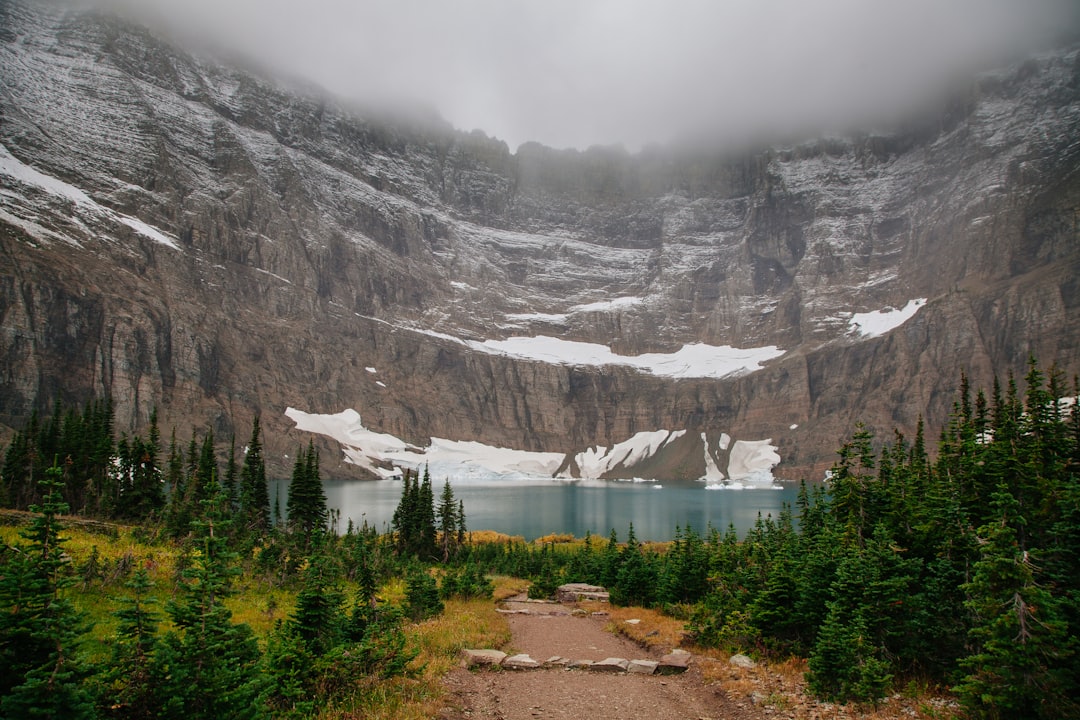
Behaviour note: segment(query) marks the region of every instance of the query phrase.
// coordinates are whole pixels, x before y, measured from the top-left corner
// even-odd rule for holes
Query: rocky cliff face
[[[934,119],[891,133],[855,135],[737,153],[656,148],[634,156],[612,148],[560,152],[529,143],[513,155],[500,141],[455,131],[439,122],[375,117],[241,71],[195,58],[115,19],[10,1],[0,9],[0,419],[15,426],[34,408],[112,393],[120,427],[140,428],[153,405],[183,433],[189,424],[245,436],[252,414],[261,414],[271,456],[280,459],[301,440],[284,408],[327,414],[355,407],[368,427],[421,444],[434,437],[569,454],[660,429],[688,431],[648,472],[696,477],[706,471],[703,447],[688,440],[705,434],[720,461],[719,435],[772,440],[783,459],[777,475],[818,477],[857,420],[884,435],[895,426],[910,434],[921,413],[933,432],[947,419],[961,368],[980,386],[1035,356],[1072,374],[1080,370],[1080,55],[1072,48],[982,76]],[[621,357],[657,353],[664,363],[686,346],[777,347],[773,359],[727,376],[672,377],[629,368],[499,354],[481,342],[540,335],[603,345]],[[912,318],[883,334],[863,334],[852,324],[860,315],[926,298]],[[356,471],[324,462],[336,474]]]

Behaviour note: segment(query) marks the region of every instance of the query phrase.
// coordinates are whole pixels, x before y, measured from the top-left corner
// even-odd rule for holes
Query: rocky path
[[[759,709],[730,701],[719,691],[703,682],[700,672],[691,661],[689,671],[676,675],[650,675],[634,673],[612,673],[558,666],[530,670],[484,669],[456,669],[444,680],[452,693],[449,706],[441,717],[445,720],[481,719],[488,720],[572,720],[614,718],[622,720],[748,719],[762,717]],[[553,657],[598,662],[608,658],[661,660],[659,656],[604,628],[610,622],[606,616],[573,614],[574,607],[569,604],[540,604],[517,598],[502,603],[514,637],[505,652],[526,654],[541,663]]]

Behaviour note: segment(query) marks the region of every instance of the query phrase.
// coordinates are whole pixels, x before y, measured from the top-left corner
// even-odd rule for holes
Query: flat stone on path
[[[461,651],[462,658],[466,667],[485,666],[499,666],[507,656],[506,653],[492,649],[465,649]]]
[[[513,656],[505,658],[502,663],[502,668],[516,670],[537,669],[543,667],[527,654],[518,654]]]
[[[687,652],[673,652],[662,657],[656,669],[656,673],[662,675],[672,675],[687,672],[690,656]]]
[[[599,672],[608,672],[617,673],[626,672],[629,665],[629,661],[622,658],[609,657],[598,662],[593,663],[589,669]]]
[[[609,594],[604,587],[580,583],[568,583],[557,588],[556,595],[557,599],[561,602],[576,602],[584,600],[591,600],[603,602],[609,602]]]
[[[651,675],[655,672],[659,664],[657,661],[637,659],[630,661],[626,671],[629,673]]]

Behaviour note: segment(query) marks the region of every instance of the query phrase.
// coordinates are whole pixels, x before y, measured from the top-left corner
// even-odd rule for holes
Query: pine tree
[[[69,560],[62,550],[61,525],[56,517],[69,509],[62,499],[62,470],[54,464],[40,483],[43,504],[30,508],[36,515],[27,529],[19,533],[29,544],[14,548],[0,571],[0,714],[11,720],[34,717],[61,718],[93,718],[93,702],[82,683],[89,673],[78,653],[78,638],[84,628],[82,615],[63,594],[73,580],[64,572]]]
[[[222,484],[226,491],[226,496],[229,506],[234,510],[239,509],[239,495],[240,491],[238,486],[239,474],[239,470],[236,460],[236,453],[235,432],[230,435],[230,444],[225,473]]]
[[[271,511],[269,493],[260,437],[259,419],[256,415],[253,419],[252,432],[245,456],[241,474],[240,513],[245,529],[260,534],[270,529]]]
[[[237,573],[232,564],[237,556],[227,550],[226,541],[230,523],[223,499],[219,496],[205,502],[203,516],[192,522],[196,550],[189,565],[183,572],[179,600],[169,602],[166,609],[176,629],[162,637],[155,653],[152,672],[163,699],[159,717],[188,720],[230,717],[251,718],[264,716],[260,697],[264,682],[260,669],[260,651],[251,629],[247,625],[231,623],[231,613],[222,601],[230,592],[231,578]]]
[[[305,548],[309,546],[313,534],[326,531],[327,513],[326,498],[319,473],[318,454],[310,440],[307,451],[299,450],[294,465],[292,478],[288,491],[286,508],[288,519],[287,523],[289,529],[303,539]]]
[[[416,553],[418,557],[426,559],[435,559],[437,555],[437,537],[434,496],[429,468],[425,466],[424,476],[420,487],[417,510],[418,514],[419,542]]]
[[[976,650],[960,662],[967,674],[955,689],[973,716],[1000,719],[1075,717],[1080,708],[1069,691],[1075,688],[1075,678],[1070,676],[1069,658],[1076,652],[1076,639],[1070,637],[1057,601],[1038,581],[1039,570],[1034,561],[1035,551],[1023,549],[1015,526],[1021,505],[1003,483],[991,499],[997,520],[979,529],[983,543],[972,581],[964,587],[969,596],[966,603],[975,620],[970,632]]]
[[[443,487],[437,512],[442,561],[446,563],[459,547],[459,526],[458,505],[455,501],[450,481],[447,479]]]
[[[121,600],[122,606],[114,614],[119,620],[111,661],[100,679],[101,690],[98,704],[101,715],[108,717],[151,720],[156,717],[162,700],[157,694],[151,668],[156,641],[158,615],[151,609],[156,600],[148,594],[152,584],[145,569],[139,568],[127,585],[132,591],[130,596]]]

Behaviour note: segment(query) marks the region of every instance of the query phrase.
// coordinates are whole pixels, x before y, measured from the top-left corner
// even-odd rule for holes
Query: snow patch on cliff
[[[290,407],[285,412],[299,430],[319,434],[334,439],[341,445],[345,461],[362,468],[381,478],[399,476],[402,468],[419,468],[426,465],[434,475],[460,480],[498,480],[513,481],[525,479],[595,480],[612,471],[629,469],[657,455],[667,444],[685,436],[686,430],[662,430],[641,432],[611,447],[595,447],[576,454],[570,466],[564,453],[526,451],[491,446],[478,442],[431,438],[426,448],[413,445],[392,435],[372,431],[364,427],[359,413],[351,408],[335,414],[313,414]],[[773,487],[771,469],[781,460],[769,440],[757,441],[735,441],[728,470],[731,481],[725,487]],[[725,476],[708,450],[707,441],[703,432],[702,441],[706,451],[707,474],[702,479],[712,485],[725,482]],[[559,468],[576,465],[576,475]],[[654,478],[633,478],[639,482],[655,482]]]
[[[613,446],[609,450],[605,447],[596,447],[577,454],[574,459],[583,478],[598,478],[609,472],[618,468],[629,468],[655,455],[668,443],[684,435],[686,430],[675,431],[660,430],[649,432],[639,432],[629,439]]]
[[[69,201],[75,205],[77,210],[92,216],[120,223],[140,234],[166,246],[179,250],[179,246],[174,238],[138,219],[118,212],[101,205],[80,189],[23,163],[9,153],[6,147],[0,144],[0,173],[25,186],[30,186],[62,200]],[[20,218],[5,213],[5,219],[42,241],[49,237],[61,237],[39,226],[30,219]],[[16,197],[10,193],[6,193],[6,197]],[[80,244],[73,240],[68,241],[76,244]]]
[[[876,312],[854,313],[849,320],[849,332],[865,338],[877,337],[899,327],[912,318],[927,301],[926,297],[909,301],[904,307],[899,309],[887,308]]]
[[[771,470],[781,461],[777,446],[773,446],[770,438],[764,440],[752,441],[736,440],[731,449],[728,471],[729,476],[733,484],[740,484],[745,487],[770,486],[775,482]]]
[[[685,345],[675,353],[648,353],[636,356],[618,355],[602,344],[572,341],[546,336],[515,337],[504,340],[468,341],[465,344],[477,351],[508,356],[524,360],[571,365],[594,366],[623,366],[661,377],[676,378],[705,378],[718,379],[756,371],[766,362],[783,355],[784,351],[774,346],[741,349],[728,346],[714,346],[698,343]]]
[[[715,459],[710,451],[706,433],[702,432],[700,437],[704,448],[704,457],[706,469],[705,475],[700,479],[709,484],[714,484],[723,482],[726,478],[724,474],[720,469]]]

